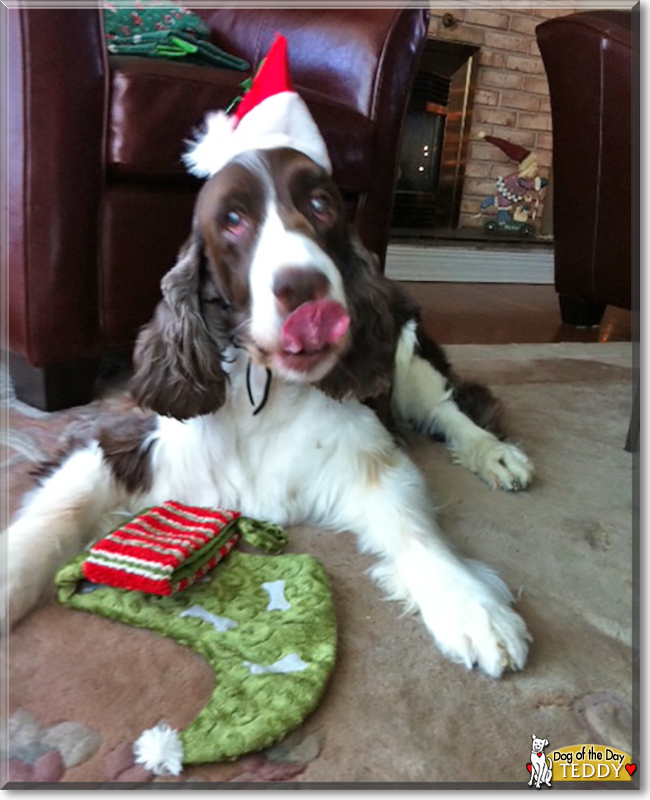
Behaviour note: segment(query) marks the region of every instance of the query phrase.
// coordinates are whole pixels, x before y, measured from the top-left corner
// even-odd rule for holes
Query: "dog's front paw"
[[[506,669],[521,670],[526,662],[531,637],[522,618],[506,604],[496,602],[484,605],[467,603],[463,608],[449,614],[447,630],[441,636],[439,632],[435,637],[440,648],[447,657],[454,661],[462,663],[469,669],[476,666],[491,677],[500,678]]]
[[[533,464],[526,454],[516,445],[506,443],[493,439],[486,439],[476,445],[470,468],[493,489],[501,488],[510,491],[519,491],[525,489],[530,485],[534,471]]]
[[[511,596],[505,584],[488,568],[477,562],[467,562],[473,578],[467,582],[466,577],[449,586],[444,603],[439,603],[436,611],[431,613],[426,608],[422,608],[424,620],[443,654],[452,660],[463,664],[469,669],[477,667],[491,677],[499,678],[506,669],[521,670],[525,665],[532,638],[522,617],[511,608]]]

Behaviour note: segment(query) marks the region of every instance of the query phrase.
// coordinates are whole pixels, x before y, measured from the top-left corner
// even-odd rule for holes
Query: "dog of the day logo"
[[[638,766],[633,763],[630,755],[615,748],[596,744],[581,744],[564,747],[546,753],[545,748],[548,744],[548,739],[536,737],[533,733],[530,761],[527,765],[530,775],[529,786],[537,788],[544,786],[552,789],[552,782],[601,782],[605,781],[630,782]]]
[[[553,767],[552,760],[544,755],[544,747],[548,744],[548,740],[544,738],[539,738],[532,734],[532,747],[530,761],[528,768],[531,774],[528,785],[532,787],[533,783],[538,790],[544,784],[550,788],[553,772]]]

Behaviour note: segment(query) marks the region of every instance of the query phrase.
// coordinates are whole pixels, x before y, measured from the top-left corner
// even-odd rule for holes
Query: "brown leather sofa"
[[[10,367],[18,396],[40,408],[53,409],[89,401],[100,355],[131,347],[139,327],[148,320],[159,297],[159,279],[172,266],[176,252],[189,231],[193,204],[199,183],[186,174],[180,159],[183,143],[209,110],[226,106],[237,94],[245,73],[144,58],[109,57],[104,44],[100,11],[91,9],[8,10],[9,232],[9,333]],[[385,258],[401,131],[409,93],[427,33],[427,10],[288,9],[284,10],[196,9],[210,27],[212,42],[257,68],[278,30],[288,36],[293,78],[322,130],[332,157],[335,179],[343,191],[366,246]]]
[[[590,11],[552,19],[537,26],[536,35],[549,81],[553,132],[553,215],[555,250],[555,280],[563,321],[570,324],[593,325],[599,323],[607,304],[630,309],[632,304],[633,242],[633,214],[639,214],[633,201],[632,164],[634,59],[638,67],[638,42],[634,42],[630,11]]]

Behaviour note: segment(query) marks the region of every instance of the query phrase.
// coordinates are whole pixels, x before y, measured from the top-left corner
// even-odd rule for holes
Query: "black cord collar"
[[[266,366],[266,379],[262,401],[256,409],[254,407],[253,416],[257,415],[264,407],[267,401],[269,396],[272,378],[272,371]],[[251,406],[255,407],[255,403],[252,392],[251,385],[251,376],[252,360],[249,358],[246,371],[246,385],[249,399]]]

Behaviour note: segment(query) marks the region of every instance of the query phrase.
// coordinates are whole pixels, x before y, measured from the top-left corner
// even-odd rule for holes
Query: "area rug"
[[[409,438],[410,451],[428,479],[445,533],[464,553],[494,565],[511,588],[534,639],[526,669],[496,681],[444,660],[416,616],[402,616],[398,605],[384,600],[366,573],[373,561],[357,552],[352,535],[342,531],[335,540],[310,528],[290,528],[291,552],[316,554],[330,576],[338,620],[339,650],[336,664],[320,705],[299,730],[271,749],[227,763],[189,767],[180,777],[154,780],[185,782],[283,786],[299,788],[328,784],[486,785],[493,783],[526,786],[532,734],[548,739],[548,750],[585,742],[607,745],[632,754],[635,740],[633,610],[633,457],[623,449],[632,405],[630,344],[564,344],[548,345],[450,346],[448,350],[460,373],[489,383],[505,401],[512,439],[521,441],[538,468],[532,489],[515,495],[492,491],[460,467],[452,465],[443,444]],[[155,778],[132,762],[130,745],[143,730],[164,719],[177,728],[185,728],[205,705],[213,689],[213,672],[198,656],[170,640],[58,605],[52,598],[16,628],[8,643],[10,753],[14,780],[138,784]],[[52,452],[64,430],[129,402],[120,391],[88,406],[50,415],[35,411],[8,396],[10,426],[7,435],[9,502],[12,511],[31,484],[28,472],[34,460]]]

